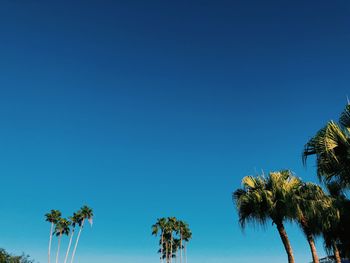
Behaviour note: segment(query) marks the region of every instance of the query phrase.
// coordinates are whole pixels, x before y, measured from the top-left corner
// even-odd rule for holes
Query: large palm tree
[[[70,224],[71,224],[69,220],[62,218],[57,222],[54,233],[58,238],[58,246],[56,254],[56,263],[58,263],[60,247],[62,235],[66,235],[68,236],[70,232]]]
[[[57,224],[60,219],[61,215],[61,212],[58,210],[51,210],[51,212],[46,214],[45,215],[47,223],[48,221],[51,225],[50,230],[49,242],[48,251],[48,263],[50,263],[50,261],[51,255],[50,257],[51,252],[51,248],[53,232],[55,224]]]
[[[72,228],[71,232],[68,246],[65,257],[64,262],[65,263],[67,262],[71,246],[75,230],[75,228],[78,224],[80,227],[82,220],[82,216],[78,213],[80,212],[75,212],[72,217],[69,218],[72,226]]]
[[[82,207],[78,213],[80,215],[80,219],[78,220],[82,223],[80,224],[79,225],[79,230],[77,238],[75,244],[72,254],[71,263],[73,263],[77,247],[80,237],[82,229],[83,229],[85,220],[89,220],[88,221],[92,227],[93,219],[93,210],[87,206],[86,205]]]
[[[242,179],[242,188],[237,190],[232,194],[238,211],[240,224],[243,230],[248,222],[256,223],[264,225],[268,220],[272,220],[273,224],[276,225],[279,234],[287,254],[289,263],[294,263],[294,258],[292,248],[284,226],[284,221],[293,219],[296,215],[295,206],[293,205],[296,192],[300,186],[301,183],[299,179],[292,175],[290,171],[282,171],[278,172],[271,172],[267,177],[261,176],[254,177],[252,176],[247,176]]]
[[[303,161],[305,165],[308,156],[313,155],[316,155],[317,176],[323,181],[327,183],[332,181],[336,181],[344,187],[350,187],[350,105],[348,104],[340,117],[339,123],[332,121],[328,122],[326,126],[317,132],[315,136],[310,139],[305,146],[303,154]]]
[[[317,253],[315,244],[314,237],[322,232],[322,218],[326,210],[331,208],[332,202],[323,191],[321,187],[315,184],[311,183],[303,183],[299,188],[295,196],[294,200],[294,204],[296,207],[296,219],[300,226],[309,244],[313,260],[313,263],[319,263],[319,259]]]
[[[322,219],[323,219],[322,224],[322,233],[324,241],[324,245],[326,250],[328,254],[333,254],[335,259],[337,263],[341,263],[341,255],[348,258],[349,254],[350,241],[349,239],[350,231],[348,222],[350,221],[350,201],[346,197],[341,185],[340,186],[337,182],[333,182],[326,185],[329,193],[329,198],[332,203],[331,208],[324,211]]]

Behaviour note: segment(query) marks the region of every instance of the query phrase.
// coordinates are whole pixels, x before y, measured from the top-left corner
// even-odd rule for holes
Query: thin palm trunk
[[[69,253],[71,246],[72,241],[75,229],[73,227],[69,242],[67,250],[65,257],[64,263],[66,263],[68,259]]]
[[[163,250],[164,238],[164,234],[162,230],[161,241],[161,245],[160,249],[161,255],[160,259],[161,263],[163,263]]]
[[[341,263],[341,258],[340,253],[337,246],[335,242],[333,242],[334,258],[335,256],[336,262],[337,263]]]
[[[50,235],[49,239],[48,254],[48,263],[50,263],[51,246],[52,242],[53,230],[54,224],[55,223],[51,222]]]
[[[180,263],[182,263],[182,255],[183,257],[182,252],[182,238],[181,229],[180,231]]]
[[[300,222],[304,233],[306,237],[309,244],[312,256],[313,262],[314,263],[319,263],[319,259],[318,257],[316,248],[314,240],[313,235],[312,235],[310,230],[305,219],[303,217]]]
[[[292,248],[289,241],[288,237],[283,224],[282,222],[278,222],[280,223],[276,223],[277,228],[281,239],[283,243],[284,247],[288,257],[288,263],[294,263],[294,258]]]
[[[83,228],[85,219],[83,219],[82,222],[81,226],[80,226],[77,238],[75,244],[72,254],[71,263],[73,263],[77,247],[81,233],[81,232]]]
[[[171,236],[170,249],[170,263],[172,263],[172,254],[173,240],[173,236],[171,232]]]
[[[59,256],[60,246],[62,234],[61,232],[58,238],[58,246],[56,256],[56,263],[58,263]]]
[[[315,243],[312,235],[310,234],[307,235],[307,240],[309,244],[312,255],[313,261],[313,263],[319,263],[319,259],[317,253]]]
[[[168,242],[166,242],[166,263],[169,263],[169,259],[168,250]]]

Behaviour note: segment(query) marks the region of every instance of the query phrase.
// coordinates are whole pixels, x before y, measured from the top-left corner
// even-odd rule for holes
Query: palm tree
[[[50,263],[50,259],[51,249],[52,240],[54,225],[59,221],[61,214],[62,213],[58,210],[51,210],[51,212],[46,214],[45,213],[46,221],[51,223],[50,232],[49,240],[48,253],[48,263]]]
[[[326,126],[317,132],[315,136],[310,139],[305,146],[303,154],[303,163],[306,164],[307,157],[314,154],[316,157],[317,174],[319,178],[327,183],[332,181],[336,181],[344,187],[350,187],[350,154],[349,156],[350,148],[350,104],[348,104],[340,117],[339,124],[333,121],[328,122]]]
[[[331,204],[330,200],[323,191],[321,187],[315,184],[311,183],[303,183],[297,191],[294,199],[294,203],[296,207],[297,214],[296,215],[296,219],[300,226],[309,244],[313,260],[314,263],[319,263],[319,259],[317,253],[315,244],[314,237],[322,232],[322,225],[321,221],[323,216],[324,211],[331,208]]]
[[[157,236],[159,231],[160,231],[161,238],[159,242],[160,246],[159,253],[161,254],[160,258],[160,262],[163,262],[164,240],[164,232],[166,225],[167,221],[166,218],[159,218],[155,224],[153,225],[152,226],[152,235],[153,235]]]
[[[67,262],[71,245],[75,230],[76,225],[81,225],[81,215],[78,213],[74,213],[72,217],[70,217],[70,220],[72,227],[71,233],[68,246],[65,257],[64,262],[65,263]]]
[[[238,189],[232,194],[238,211],[240,224],[243,230],[248,222],[257,223],[263,225],[270,219],[276,226],[288,257],[288,263],[294,263],[294,259],[293,252],[284,225],[284,221],[293,219],[296,215],[295,206],[293,206],[296,191],[297,191],[301,183],[299,179],[292,175],[290,171],[281,171],[279,172],[271,172],[267,178],[260,176],[255,177],[249,176],[244,177],[242,181],[242,189]]]
[[[174,242],[173,232],[176,230],[177,221],[176,217],[169,217],[168,220],[166,227],[168,232],[170,233],[170,263],[172,263],[173,254]]]
[[[183,223],[185,224],[185,226],[182,230],[182,235],[181,233],[182,239],[183,243],[184,242],[183,246],[185,259],[185,263],[187,263],[187,245],[190,240],[192,237],[192,233],[187,223]]]
[[[184,247],[183,242],[187,242],[191,239],[192,235],[191,231],[189,229],[188,224],[182,221],[176,219],[176,217],[168,217],[166,218],[162,218],[158,219],[156,223],[152,227],[152,235],[158,236],[159,231],[161,234],[161,238],[159,243],[161,248],[157,252],[161,254],[160,259],[162,263],[164,258],[167,263],[171,263],[173,258],[177,259],[177,253],[180,249],[180,260],[182,260],[182,250]]]
[[[56,225],[54,233],[58,238],[58,246],[56,256],[56,263],[58,263],[60,247],[62,235],[66,235],[68,236],[70,232],[70,221],[66,220],[68,219],[63,219],[61,218]]]
[[[188,233],[187,234],[187,237],[189,232],[189,227],[187,223],[181,220],[179,220],[176,222],[176,226],[175,228],[176,232],[179,237],[179,247],[178,245],[180,252],[180,263],[182,263],[183,254],[184,244],[183,246],[184,234]]]
[[[86,205],[82,207],[78,213],[80,216],[79,222],[80,220],[81,222],[81,224],[79,224],[79,230],[77,238],[75,244],[72,254],[71,263],[73,263],[77,247],[81,233],[82,229],[83,229],[86,218],[92,227],[93,219],[93,210],[87,206]]]
[[[326,250],[328,254],[333,254],[335,259],[337,263],[341,263],[341,254],[344,256],[348,256],[350,243],[349,239],[349,235],[350,231],[348,222],[350,221],[350,206],[349,201],[346,197],[343,190],[341,184],[340,186],[337,182],[333,182],[326,185],[329,193],[329,198],[331,201],[331,207],[323,212],[323,216],[322,227],[323,225],[322,233],[324,241],[324,245]]]

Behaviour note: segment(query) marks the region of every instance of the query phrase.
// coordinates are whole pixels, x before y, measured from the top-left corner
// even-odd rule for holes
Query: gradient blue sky
[[[259,172],[289,168],[306,180],[316,180],[312,162],[306,170],[301,164],[301,152],[306,141],[329,119],[336,119],[346,103],[350,80],[350,1],[249,1],[77,1],[1,0],[0,5],[0,169],[2,188],[0,192],[1,207],[0,246],[16,253],[25,251],[41,262],[46,261],[49,226],[42,216],[52,208],[61,209],[66,217],[86,202],[96,213],[93,229],[85,228],[77,254],[77,262],[84,263],[152,263],[158,261],[156,239],[150,235],[150,227],[157,217],[174,215],[187,221],[193,230],[193,239],[189,248],[189,263],[248,263],[260,258],[259,262],[278,263],[286,261],[285,252],[274,228],[268,224],[266,230],[250,228],[243,235],[237,223],[237,215],[231,200],[231,192],[238,187],[243,176]],[[307,244],[297,227],[287,225],[297,262],[308,262],[310,258]],[[324,254],[320,240],[320,254]]]

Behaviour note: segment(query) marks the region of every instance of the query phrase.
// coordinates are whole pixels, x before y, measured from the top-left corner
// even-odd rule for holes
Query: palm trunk
[[[168,263],[168,243],[167,242],[165,243],[166,247],[166,263]]]
[[[48,254],[48,263],[50,263],[51,246],[52,240],[52,236],[54,224],[55,223],[51,222],[50,235],[49,239]]]
[[[58,246],[56,256],[56,263],[58,263],[59,256],[60,246],[62,234],[61,232],[58,238]]]
[[[288,256],[288,263],[294,263],[294,258],[292,248],[289,241],[288,237],[283,224],[282,222],[278,222],[280,223],[276,223],[277,228],[281,239],[283,243],[285,250]]]
[[[308,226],[306,220],[302,218],[300,221],[300,222],[302,226],[303,231],[306,237],[309,244],[313,260],[313,263],[319,263],[319,259],[317,253],[313,236]]]
[[[162,230],[161,241],[161,245],[160,252],[161,250],[161,255],[160,259],[161,263],[163,263],[163,252],[164,238],[164,234]]]
[[[170,251],[170,263],[172,263],[172,255],[173,241],[173,236],[171,232],[171,236]]]
[[[335,256],[336,262],[337,263],[341,263],[341,258],[340,253],[337,246],[335,242],[333,242],[334,258]]]
[[[72,254],[71,263],[73,263],[77,247],[81,233],[81,232],[83,228],[85,219],[83,219],[82,222],[81,226],[80,226],[77,238],[75,244]]]
[[[181,229],[180,232],[180,263],[182,263],[182,238]]]
[[[319,263],[319,259],[317,253],[314,240],[312,235],[308,234],[310,235],[307,235],[307,240],[309,244],[311,252],[312,253],[313,263]]]
[[[64,263],[65,263],[67,262],[70,249],[74,233],[75,229],[73,227],[69,242],[65,258]]]

